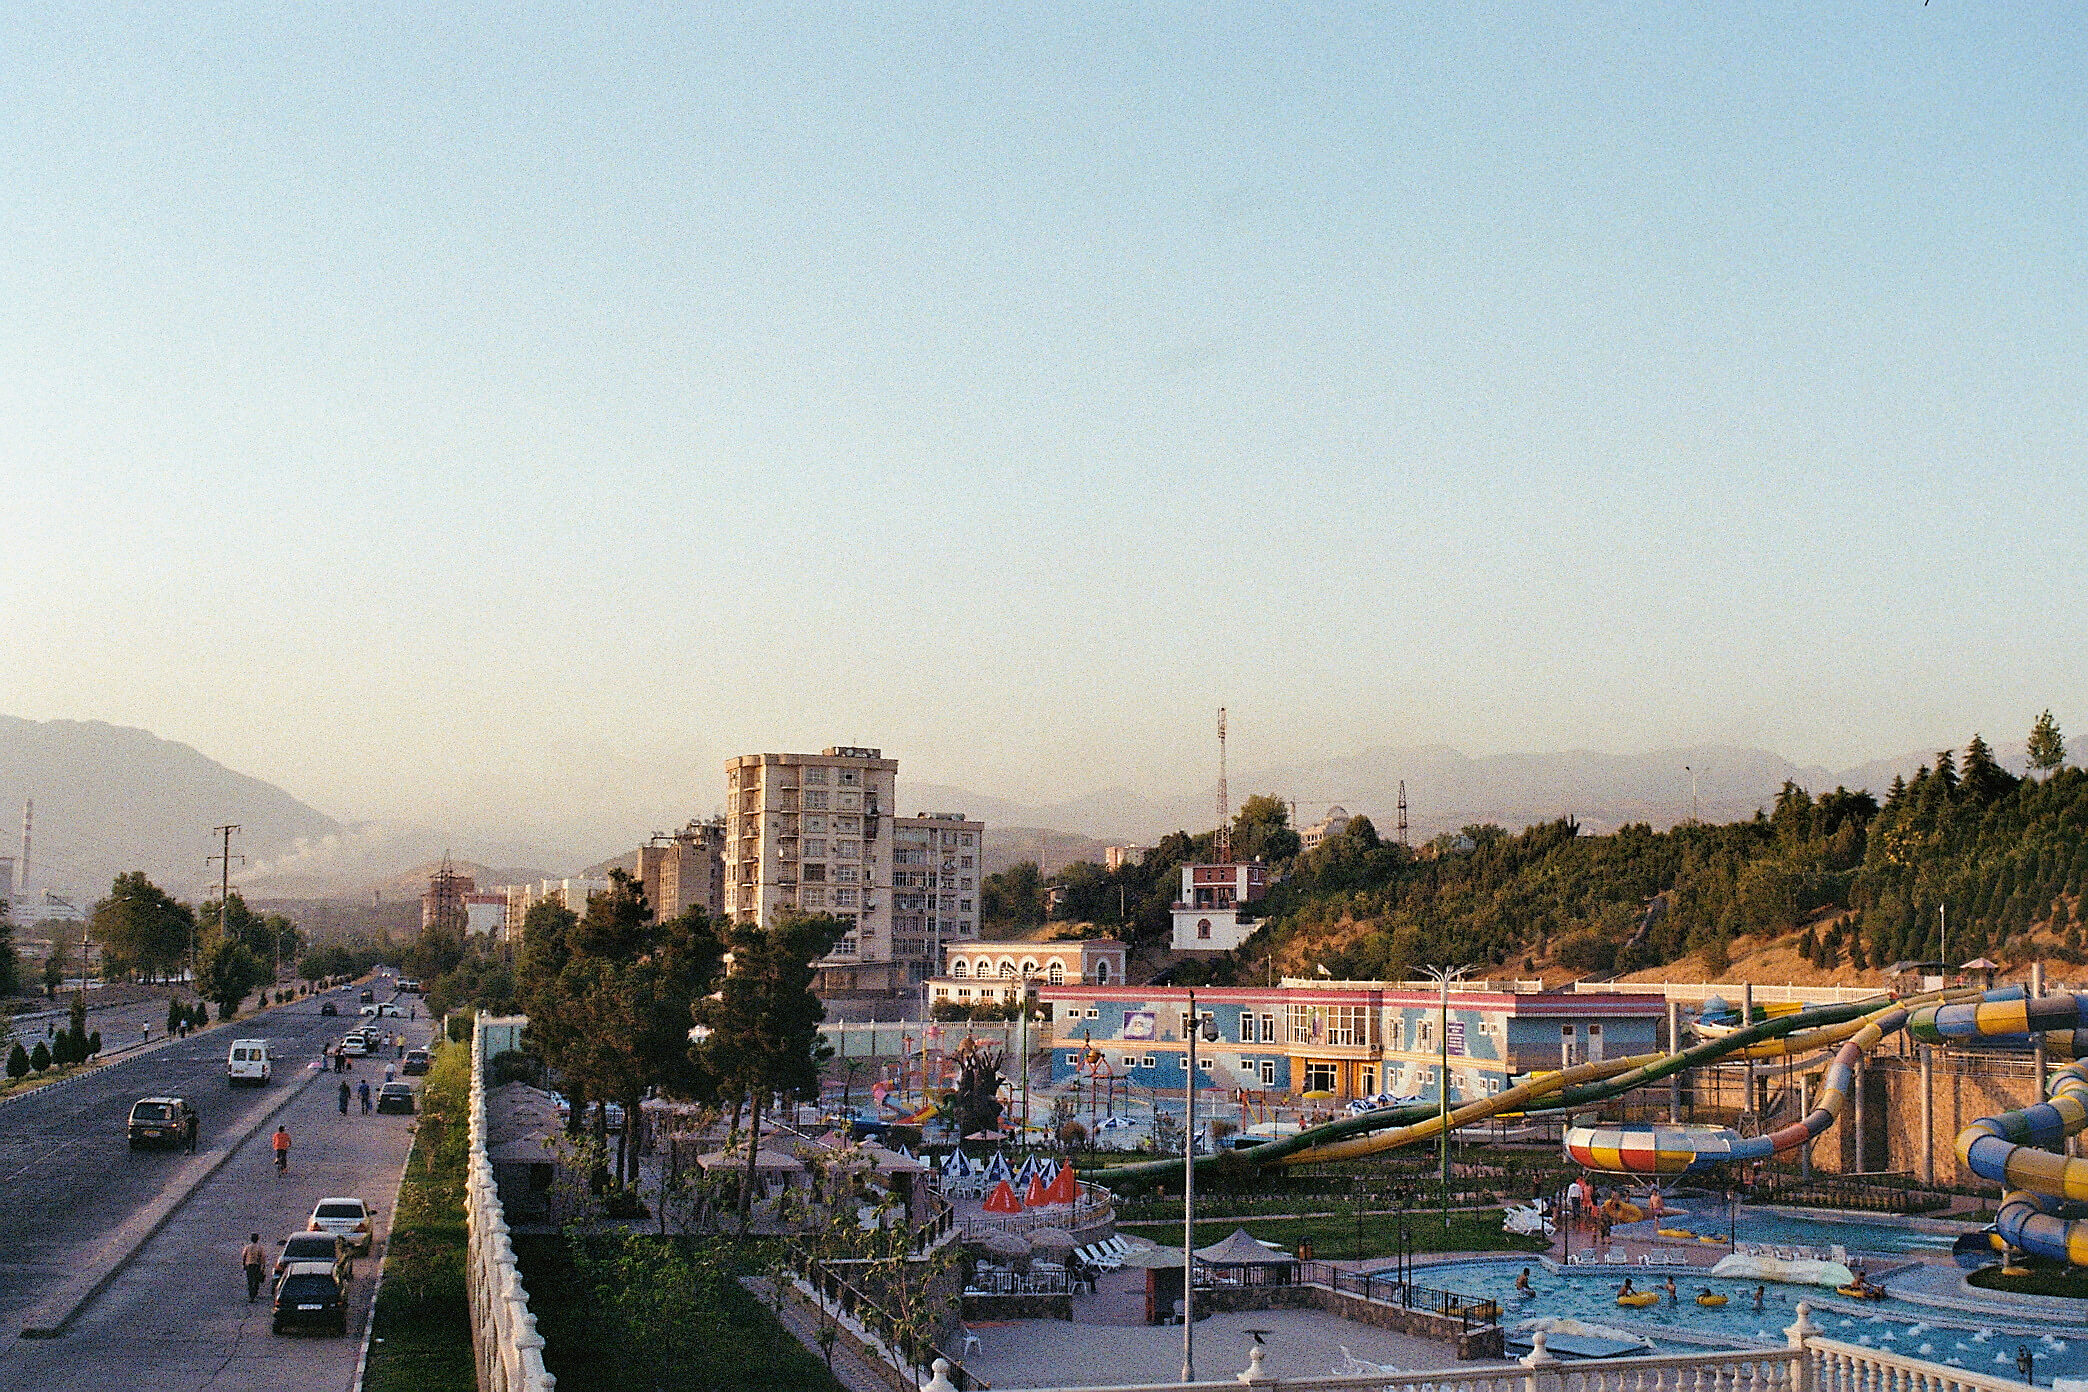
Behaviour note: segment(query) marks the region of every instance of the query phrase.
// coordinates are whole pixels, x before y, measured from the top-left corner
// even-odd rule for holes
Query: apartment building
[[[497,941],[505,939],[508,920],[508,892],[504,888],[483,892],[474,890],[463,895],[467,936],[486,935]]]
[[[1450,1099],[1455,1104],[1497,1094],[1523,1073],[1656,1049],[1666,1004],[1655,995],[1544,992],[1539,982],[1464,982],[1451,995],[1446,1027],[1439,990],[1428,982],[1285,980],[1273,987],[1202,988],[1195,991],[1197,1014],[1217,1026],[1219,1042],[1198,1047],[1199,1086],[1342,1100],[1388,1093],[1401,1099],[1439,1099],[1443,1053],[1447,1039]],[[1184,1086],[1189,990],[1096,982],[1045,984],[1036,994],[1052,1013],[1052,1074],[1055,1084],[1101,1074],[1147,1087],[1177,1091]]]
[[[638,851],[637,876],[658,920],[677,917],[691,907],[698,907],[714,917],[724,915],[726,824],[723,818],[706,821],[691,821],[674,834],[657,835]]]
[[[546,879],[536,883],[502,886],[497,892],[505,901],[504,923],[507,932],[512,935],[521,933],[529,910],[540,903],[553,902],[568,908],[578,916],[587,913],[589,897],[608,890],[609,882],[606,878],[569,877],[561,879]]]
[[[848,923],[851,930],[818,966],[814,990],[824,999],[888,998],[910,983],[904,965],[895,961],[892,929],[890,827],[898,764],[874,748],[836,746],[815,754],[755,754],[728,760],[726,767],[728,809],[724,858],[725,910],[735,922],[764,924],[788,909],[832,914]]]
[[[923,813],[893,820],[892,847],[893,958],[902,967],[901,984],[913,988],[933,977],[948,944],[973,940],[978,933],[980,893],[983,877],[984,823],[967,819],[963,813]]]
[[[1345,832],[1352,818],[1339,804],[1329,806],[1325,816],[1319,821],[1299,830],[1301,850],[1308,852],[1317,848],[1331,838],[1338,838]]]

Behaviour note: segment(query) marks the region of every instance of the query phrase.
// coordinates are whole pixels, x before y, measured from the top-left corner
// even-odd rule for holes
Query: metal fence
[[[1396,1277],[1344,1271],[1324,1261],[1300,1262],[1302,1281],[1382,1304],[1410,1310],[1419,1310],[1459,1320],[1462,1333],[1497,1325],[1501,1316],[1498,1303],[1488,1298],[1467,1295],[1444,1289],[1427,1287]]]

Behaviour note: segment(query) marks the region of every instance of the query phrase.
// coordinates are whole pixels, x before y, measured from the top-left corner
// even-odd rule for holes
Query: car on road
[[[333,1233],[303,1231],[294,1233],[279,1243],[281,1250],[276,1261],[273,1274],[279,1280],[294,1263],[324,1263],[329,1265],[341,1282],[353,1279],[353,1256],[348,1239]]]
[[[192,1144],[199,1127],[198,1114],[183,1098],[172,1096],[154,1096],[141,1099],[132,1105],[127,1124],[129,1144],[133,1150],[148,1146],[178,1147]]]
[[[240,1039],[232,1041],[226,1065],[228,1086],[252,1085],[265,1086],[272,1080],[272,1068],[269,1055],[269,1042],[264,1039]]]
[[[359,1015],[366,1017],[385,1018],[403,1018],[403,1013],[395,1003],[385,1002],[380,1004],[366,1004],[360,1008]]]
[[[272,1304],[272,1332],[280,1334],[292,1326],[317,1326],[343,1336],[347,1331],[347,1303],[345,1285],[327,1261],[293,1262],[276,1286]]]
[[[361,1031],[352,1031],[344,1036],[342,1043],[343,1052],[351,1057],[361,1057],[369,1054],[371,1046],[369,1040]]]
[[[375,1105],[376,1112],[412,1115],[416,1109],[414,1090],[411,1085],[399,1080],[381,1085]]]
[[[336,1003],[330,1000],[322,1002],[319,1013],[322,1016],[338,1016],[339,1012]]]
[[[429,1070],[431,1062],[429,1052],[425,1049],[416,1048],[408,1050],[400,1068],[401,1074],[409,1076],[424,1076]]]
[[[366,1004],[371,1003],[375,1001],[375,993],[373,989],[369,988],[364,988],[359,995],[360,1002]]]
[[[346,1239],[355,1250],[368,1252],[372,1244],[372,1222],[374,1214],[360,1197],[337,1196],[322,1199],[316,1204],[308,1223],[308,1232],[332,1234]]]

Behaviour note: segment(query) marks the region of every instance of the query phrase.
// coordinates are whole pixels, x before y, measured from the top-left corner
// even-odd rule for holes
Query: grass
[[[557,1377],[560,1392],[692,1392],[759,1387],[766,1392],[842,1392],[820,1358],[805,1348],[736,1277],[754,1272],[766,1249],[753,1243],[743,1248],[727,1239],[682,1239],[608,1233],[576,1241],[557,1236],[517,1236],[515,1243],[532,1310],[537,1314],[547,1368]]]
[[[2027,1276],[2005,1276],[2000,1266],[1989,1266],[1972,1273],[1967,1279],[1968,1284],[1978,1288],[2013,1293],[2088,1299],[2088,1269],[2063,1264],[2036,1262],[2029,1267]]]
[[[388,1244],[365,1383],[368,1392],[474,1392],[476,1377],[464,1273],[467,1238],[463,1204],[470,1054],[468,1045],[440,1044],[423,1091],[421,1117],[409,1157]]]
[[[1400,1215],[1352,1216],[1294,1219],[1243,1217],[1199,1219],[1195,1241],[1200,1247],[1220,1240],[1241,1226],[1252,1236],[1296,1252],[1300,1243],[1309,1243],[1316,1259],[1389,1258],[1397,1251],[1402,1225],[1412,1234],[1413,1250],[1424,1253],[1478,1251],[1543,1252],[1550,1246],[1544,1238],[1506,1233],[1501,1228],[1502,1211],[1452,1212],[1446,1229],[1438,1213],[1421,1211]],[[1180,1218],[1172,1222],[1120,1223],[1121,1227],[1167,1246],[1180,1241]]]

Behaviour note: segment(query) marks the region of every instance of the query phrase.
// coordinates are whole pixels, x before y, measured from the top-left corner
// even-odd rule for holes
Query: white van
[[[267,1085],[272,1080],[272,1069],[269,1057],[269,1041],[262,1039],[239,1039],[232,1042],[227,1063],[228,1086],[238,1086],[244,1083],[259,1086]]]

